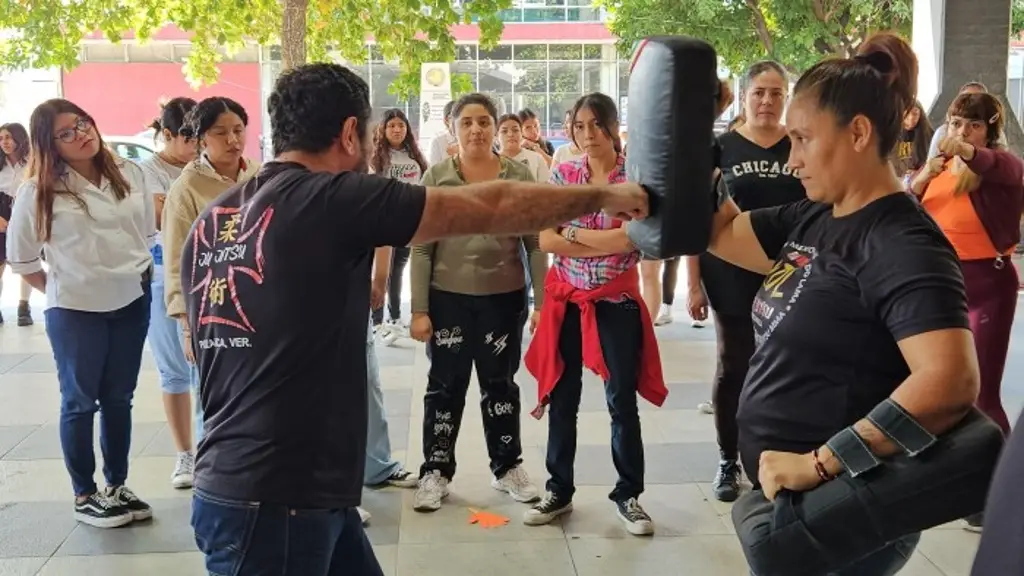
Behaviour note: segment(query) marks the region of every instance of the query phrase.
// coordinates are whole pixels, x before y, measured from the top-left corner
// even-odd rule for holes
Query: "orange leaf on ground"
[[[510,519],[500,515],[485,511],[476,510],[471,508],[470,510],[471,514],[469,518],[469,524],[476,524],[484,528],[494,528],[504,526],[508,524]]]

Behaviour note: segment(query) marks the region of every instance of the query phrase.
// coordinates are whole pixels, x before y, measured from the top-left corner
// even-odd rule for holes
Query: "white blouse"
[[[17,192],[7,233],[7,254],[12,270],[19,275],[27,275],[43,270],[40,254],[44,255],[49,268],[46,289],[46,309],[54,307],[93,312],[107,312],[123,308],[143,295],[142,276],[153,266],[150,251],[156,233],[153,194],[160,187],[147,172],[130,160],[116,158],[116,162],[129,185],[129,196],[118,202],[109,183],[105,177],[97,187],[69,168],[59,184],[78,194],[87,211],[65,194],[54,198],[51,239],[44,243],[36,234],[36,205],[37,183],[35,179],[26,180]]]
[[[13,166],[3,158],[2,154],[0,154],[0,161],[3,165],[0,165],[0,192],[15,198],[18,188],[22,182],[25,169],[25,164],[21,164]]]

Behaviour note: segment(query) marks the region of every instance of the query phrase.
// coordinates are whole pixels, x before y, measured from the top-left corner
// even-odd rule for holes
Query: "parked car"
[[[108,147],[118,155],[125,158],[138,162],[145,160],[157,153],[162,147],[151,138],[135,136],[103,136],[104,140]]]

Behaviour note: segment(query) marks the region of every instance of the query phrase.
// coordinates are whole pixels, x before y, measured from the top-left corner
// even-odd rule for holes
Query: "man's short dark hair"
[[[453,109],[456,103],[456,100],[451,100],[444,106],[443,111],[443,118],[446,120],[450,120],[452,116]]]
[[[351,117],[357,118],[357,133],[361,141],[365,138],[371,113],[368,85],[351,70],[338,64],[319,63],[298,66],[285,72],[277,79],[274,89],[267,102],[271,126],[274,155],[292,151],[319,153],[330,147],[341,131],[345,121]]]

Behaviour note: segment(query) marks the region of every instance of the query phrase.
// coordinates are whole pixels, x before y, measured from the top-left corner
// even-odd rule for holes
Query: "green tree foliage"
[[[882,30],[893,30],[910,37],[914,0],[596,0],[612,13],[611,30],[620,37],[622,50],[629,51],[636,41],[648,36],[663,34],[684,34],[706,39],[715,46],[725,65],[731,70],[742,70],[757,60],[772,58],[798,73],[827,55],[850,56],[867,35]],[[1013,32],[1018,33],[1024,28],[1024,0],[1013,0],[1014,12]]]
[[[268,46],[281,43],[285,10],[305,7],[305,29],[285,40],[301,46],[283,46],[283,52],[306,55],[306,61],[324,61],[338,57],[357,64],[366,60],[365,42],[372,37],[386,60],[398,62],[401,73],[389,90],[405,98],[419,90],[421,63],[454,60],[456,45],[450,28],[455,24],[476,22],[481,30],[480,44],[486,49],[498,44],[503,26],[498,14],[511,6],[511,0],[475,0],[458,3],[447,0],[0,0],[0,30],[8,31],[0,38],[0,65],[14,69],[52,67],[72,68],[79,63],[79,42],[97,31],[114,43],[131,33],[142,42],[169,23],[192,34],[192,50],[183,67],[187,78],[196,85],[216,82],[219,61],[251,41]],[[456,78],[454,91],[465,90],[466,79]]]

